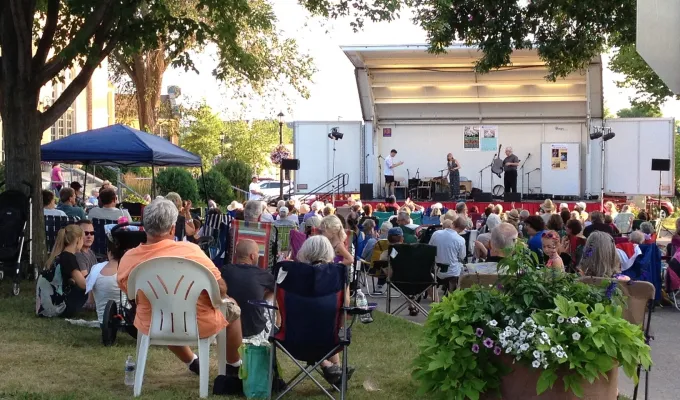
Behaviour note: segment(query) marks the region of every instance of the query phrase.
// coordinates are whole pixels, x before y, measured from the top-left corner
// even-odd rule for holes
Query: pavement
[[[653,365],[649,375],[649,399],[658,400],[675,400],[680,399],[680,379],[674,378],[680,367],[680,344],[674,342],[676,336],[680,337],[680,312],[671,306],[656,307],[652,315],[651,334],[654,338],[651,342]],[[620,393],[632,398],[634,386],[631,380],[624,374],[623,369],[619,369],[619,387]],[[425,323],[426,318],[421,312],[416,316],[409,316],[407,309],[400,312],[398,316],[415,323],[421,324]],[[386,298],[376,298],[368,296],[369,302],[378,304],[377,310],[386,312]],[[638,393],[638,398],[643,399],[644,392],[645,372],[641,372],[640,386]],[[670,234],[662,233],[657,243],[664,248],[670,239]],[[405,301],[401,298],[391,299],[392,311]],[[431,303],[429,298],[420,303],[428,310]]]

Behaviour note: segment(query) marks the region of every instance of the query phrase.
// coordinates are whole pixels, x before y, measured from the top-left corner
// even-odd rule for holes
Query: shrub
[[[253,168],[241,160],[225,160],[220,162],[215,166],[213,167],[211,171],[217,171],[223,175],[231,184],[243,190],[247,191],[253,174]]]
[[[204,175],[205,183],[205,188],[207,189],[208,199],[212,199],[219,205],[225,206],[234,198],[234,194],[228,179],[219,172],[213,169]],[[206,199],[206,195],[203,189],[204,189],[203,182],[199,179],[198,184],[199,192],[202,201]]]
[[[175,192],[179,194],[183,200],[190,200],[195,203],[199,200],[198,191],[198,187],[197,182],[188,171],[182,168],[172,167],[163,170],[157,175],[156,182],[160,194],[164,195],[170,192]]]
[[[117,186],[118,184],[118,173],[114,170],[105,166],[93,166],[91,165],[86,167],[86,171],[91,175],[94,170],[94,175],[98,178],[110,181],[112,185]]]

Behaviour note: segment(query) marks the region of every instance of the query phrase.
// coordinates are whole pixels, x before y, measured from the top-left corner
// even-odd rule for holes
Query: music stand
[[[670,159],[652,159],[651,164],[651,171],[659,171],[659,189],[658,206],[659,218],[662,229],[673,235],[673,232],[664,227],[663,226],[661,218],[661,212],[662,208],[661,206],[662,184],[662,172],[666,171],[670,171]]]

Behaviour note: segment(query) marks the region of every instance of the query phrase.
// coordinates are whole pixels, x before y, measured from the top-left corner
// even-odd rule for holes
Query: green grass
[[[134,355],[136,342],[129,336],[119,332],[117,345],[107,348],[100,344],[100,330],[73,326],[60,319],[36,318],[34,308],[34,291],[31,282],[23,284],[20,296],[11,298],[8,282],[0,282],[0,390],[0,399],[56,399],[65,400],[86,399],[90,400],[131,398],[132,390],[123,384],[124,364],[127,355]],[[368,325],[357,323],[353,330],[353,341],[349,349],[349,363],[357,369],[349,384],[348,399],[415,399],[417,387],[410,377],[411,364],[417,353],[417,346],[422,329],[419,325],[380,313],[375,313],[375,322]],[[152,346],[148,357],[141,399],[165,400],[198,398],[199,380],[164,347]],[[287,398],[324,399],[319,390],[312,384],[306,383],[294,389]],[[285,378],[290,378],[294,371],[292,363],[280,356]],[[215,346],[211,346],[211,385],[217,373]],[[365,386],[372,387],[372,391],[365,390]],[[96,319],[94,312],[89,318]]]

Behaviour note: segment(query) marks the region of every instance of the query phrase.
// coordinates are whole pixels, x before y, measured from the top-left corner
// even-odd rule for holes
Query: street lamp
[[[283,144],[282,135],[282,129],[284,121],[284,116],[283,112],[278,113],[279,129],[279,144],[281,145]],[[283,160],[281,160],[280,163],[280,199],[283,200]]]

